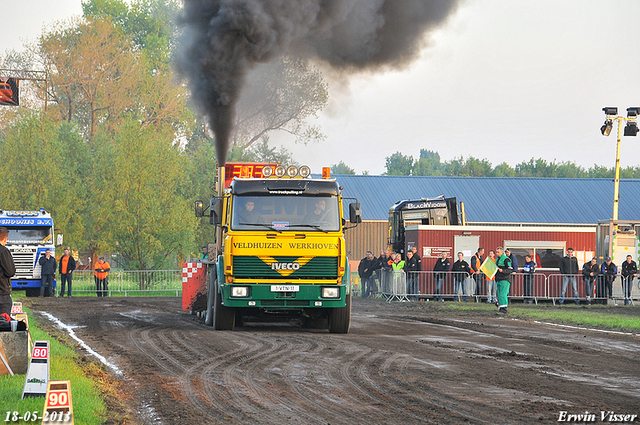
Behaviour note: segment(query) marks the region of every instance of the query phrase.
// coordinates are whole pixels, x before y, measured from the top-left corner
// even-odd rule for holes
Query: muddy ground
[[[121,377],[113,373],[117,396],[110,423],[179,424],[402,424],[425,423],[448,424],[499,424],[556,423],[561,414],[595,414],[597,423],[601,422],[601,411],[640,415],[640,336],[551,325],[514,317],[497,317],[492,313],[443,310],[441,303],[386,303],[381,300],[354,300],[351,332],[347,335],[331,334],[324,330],[304,329],[294,323],[250,323],[233,331],[214,331],[186,312],[182,312],[180,298],[77,298],[29,300],[34,312],[45,311],[74,328],[75,334],[122,372]],[[640,315],[638,307],[612,308],[613,312]],[[40,315],[41,322],[52,322]]]

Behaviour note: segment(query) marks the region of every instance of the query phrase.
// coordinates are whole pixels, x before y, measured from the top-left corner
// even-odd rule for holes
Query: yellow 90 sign
[[[44,412],[42,424],[57,423],[62,423],[68,425],[73,425],[73,412],[70,381],[49,381],[45,401]]]

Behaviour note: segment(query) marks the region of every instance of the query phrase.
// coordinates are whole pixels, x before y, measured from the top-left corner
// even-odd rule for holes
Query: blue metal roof
[[[464,202],[467,222],[476,222],[583,224],[595,224],[600,220],[608,220],[612,217],[613,203],[614,179],[508,178],[468,177],[388,176],[334,175],[338,182],[344,188],[342,192],[345,197],[355,197],[362,204],[363,220],[387,220],[390,207],[398,201],[407,199],[414,200],[439,196],[456,197],[458,202]],[[640,179],[620,179],[619,220],[640,220]]]

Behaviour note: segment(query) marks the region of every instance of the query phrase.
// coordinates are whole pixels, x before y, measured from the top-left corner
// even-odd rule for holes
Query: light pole
[[[624,136],[636,136],[638,132],[637,121],[636,123],[637,118],[640,113],[640,107],[633,107],[627,108],[627,117],[617,116],[618,111],[618,107],[604,107],[603,110],[606,116],[605,122],[601,128],[601,133],[605,136],[609,136],[610,133],[613,126],[613,120],[617,121],[618,125],[617,140],[615,175],[614,192],[613,215],[612,220],[618,221],[619,191],[620,161],[620,145],[622,133],[622,121],[626,122],[624,129]]]

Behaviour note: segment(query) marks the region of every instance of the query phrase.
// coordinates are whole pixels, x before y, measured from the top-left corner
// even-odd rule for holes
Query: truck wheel
[[[348,333],[350,328],[351,310],[351,294],[347,294],[345,298],[346,307],[335,308],[330,311],[329,318],[329,332],[334,333]]]
[[[215,299],[214,303],[213,320],[213,326],[215,330],[233,330],[235,323],[235,312],[233,308],[226,307],[222,305],[222,295],[219,293],[218,288],[217,279],[214,284],[214,295]]]

